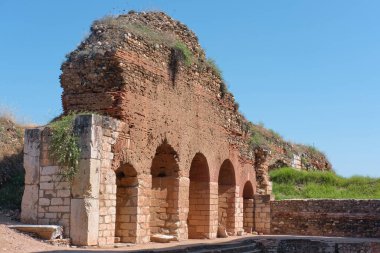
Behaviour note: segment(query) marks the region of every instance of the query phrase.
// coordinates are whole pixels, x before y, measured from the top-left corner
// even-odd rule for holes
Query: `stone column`
[[[36,224],[38,221],[38,211],[39,189],[40,177],[39,173],[40,167],[40,157],[41,135],[42,129],[25,129],[24,154],[25,181],[25,187],[23,196],[22,200],[21,215],[21,222],[26,223]]]
[[[213,239],[217,237],[218,223],[218,183],[216,182],[210,182],[209,186],[210,188],[210,218],[209,216],[210,222],[209,221],[210,226],[208,236],[209,239]]]
[[[99,196],[100,174],[99,145],[96,144],[101,141],[102,137],[101,129],[97,128],[94,122],[94,115],[84,115],[76,118],[74,129],[79,137],[79,142],[81,149],[81,153],[78,173],[73,181],[71,190],[72,192],[70,222],[70,236],[73,244],[78,245],[98,245],[99,221]],[[115,214],[116,209],[111,211]]]
[[[137,222],[136,239],[136,243],[146,243],[150,242],[150,196],[152,185],[152,175],[139,175],[138,197],[137,208],[137,217],[136,215]]]
[[[245,232],[250,233],[253,231],[254,227],[254,199],[243,199],[243,227]]]
[[[189,190],[190,182],[189,178],[185,177],[180,177],[179,179],[178,200],[178,210],[179,220],[178,235],[178,239],[181,240],[188,239],[188,232],[187,221],[189,210]]]
[[[270,234],[270,226],[271,220],[270,207],[271,195],[255,195],[254,198],[254,202],[255,209],[254,207],[255,213],[255,231],[259,233],[266,234]]]
[[[240,233],[244,231],[243,226],[243,198],[238,196],[236,197],[235,206],[235,218],[236,216],[235,225],[235,234],[239,235]],[[239,194],[239,190],[237,190],[238,195]]]

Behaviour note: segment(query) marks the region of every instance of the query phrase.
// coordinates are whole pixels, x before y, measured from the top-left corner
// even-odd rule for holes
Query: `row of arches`
[[[159,234],[172,235],[178,238],[183,237],[180,233],[185,233],[188,238],[192,239],[215,238],[219,226],[234,235],[237,227],[244,226],[244,230],[249,231],[253,228],[253,203],[254,189],[251,182],[247,181],[244,186],[242,204],[240,200],[233,163],[228,159],[223,162],[220,168],[217,182],[211,182],[210,170],[206,157],[201,153],[196,153],[192,160],[189,172],[188,182],[185,186],[180,184],[179,175],[178,154],[168,143],[162,143],[157,149],[150,168],[151,176],[151,186],[149,200],[149,227],[150,235]],[[138,206],[138,199],[139,195],[138,188],[139,183],[136,169],[131,164],[125,164],[116,169],[116,207],[115,236],[120,238],[120,242],[135,242],[138,227],[136,220],[127,212],[134,213]],[[237,220],[240,205],[242,221]]]

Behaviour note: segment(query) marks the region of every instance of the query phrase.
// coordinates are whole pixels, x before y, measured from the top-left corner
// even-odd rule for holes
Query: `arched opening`
[[[115,172],[116,174],[116,217],[114,221],[115,223],[115,235],[119,240],[121,242],[125,242],[134,243],[136,240],[136,231],[137,227],[136,220],[137,203],[138,193],[138,186],[137,173],[133,166],[128,163],[121,165]],[[112,201],[111,199],[108,201]]]
[[[202,239],[210,237],[210,195],[210,178],[209,169],[206,157],[201,153],[197,153],[194,157],[191,164],[189,177],[190,181],[189,194],[189,203],[188,226],[188,237],[191,239]]]
[[[235,224],[235,204],[236,196],[235,198],[236,188],[236,184],[235,173],[234,168],[230,160],[226,159],[223,163],[220,169],[218,179],[218,217],[219,227],[224,227],[228,233],[234,234]]]
[[[244,186],[243,191],[243,227],[245,232],[250,233],[252,232],[254,225],[254,190],[251,182],[247,181]]]
[[[179,167],[177,162],[178,156],[174,149],[168,144],[165,142],[157,148],[156,153],[153,159],[151,168],[152,182],[152,186],[150,200],[150,227],[151,235],[158,234],[172,235],[176,236],[178,235],[179,221],[178,201],[179,189]]]

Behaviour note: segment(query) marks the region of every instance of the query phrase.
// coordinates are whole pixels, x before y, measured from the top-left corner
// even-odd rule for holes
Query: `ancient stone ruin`
[[[79,111],[73,122],[73,132],[77,138],[79,147],[78,170],[72,180],[62,177],[62,171],[66,168],[54,157],[52,127],[48,126],[26,130],[24,151],[25,189],[22,204],[21,219],[24,223],[62,225],[65,236],[71,238],[73,245],[109,245],[117,242],[140,243],[159,240],[182,240],[190,238],[205,239],[254,232],[268,234],[286,234],[367,237],[380,238],[380,200],[303,200],[273,201],[268,173],[269,161],[274,159],[267,150],[260,148],[253,150],[249,143],[250,136],[248,122],[239,112],[233,96],[226,88],[216,66],[206,58],[195,34],[184,25],[162,13],[130,13],[93,22],[90,35],[76,50],[69,54],[62,66],[61,85],[63,89],[62,102],[65,116]],[[323,159],[314,167],[330,165]],[[296,157],[294,167],[300,166],[300,157]]]
[[[60,166],[50,155],[51,132],[48,126],[27,130],[25,140],[25,155],[26,183],[22,206],[22,221],[30,223],[63,225],[65,235],[71,238],[75,245],[103,245],[117,242],[146,243],[157,234],[171,236],[175,241],[190,238],[214,238],[225,235],[241,235],[243,231],[269,233],[269,207],[271,188],[267,173],[267,153],[263,150],[252,151],[248,144],[247,120],[238,112],[233,95],[227,91],[216,67],[207,60],[195,34],[184,25],[162,13],[131,13],[96,21],[91,28],[91,35],[74,51],[67,56],[67,61],[62,64],[61,85],[63,89],[62,100],[65,115],[76,110],[88,112],[75,118],[74,130],[78,137],[81,150],[79,162],[79,171],[71,183],[60,178]]]

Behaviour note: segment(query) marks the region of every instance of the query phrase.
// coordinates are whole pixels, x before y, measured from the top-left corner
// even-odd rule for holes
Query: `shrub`
[[[50,123],[50,127],[52,132],[51,143],[51,155],[53,159],[57,161],[58,164],[61,168],[60,172],[65,180],[72,181],[74,177],[78,170],[79,159],[80,153],[80,149],[78,141],[78,138],[74,132],[73,126],[76,114],[72,113],[62,117],[56,121]]]
[[[211,69],[215,75],[222,79],[222,81],[224,81],[223,79],[222,72],[218,65],[216,64],[215,60],[211,58],[207,58],[206,60],[206,64],[210,69],[211,67]]]
[[[177,54],[179,58],[178,60],[182,61],[186,66],[190,66],[191,65],[193,60],[193,56],[192,53],[184,43],[180,42],[176,42],[174,46],[173,47],[174,50],[178,52],[178,54]]]

